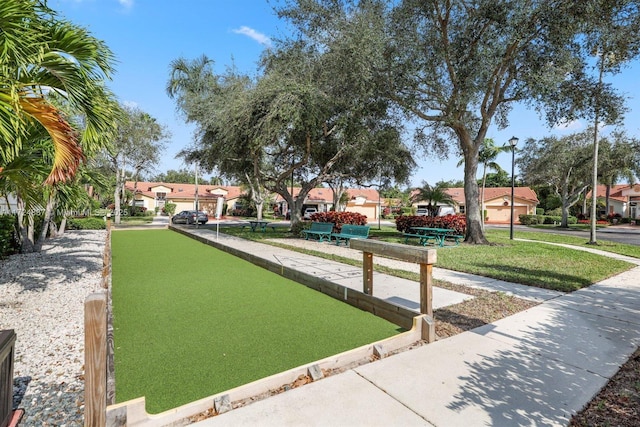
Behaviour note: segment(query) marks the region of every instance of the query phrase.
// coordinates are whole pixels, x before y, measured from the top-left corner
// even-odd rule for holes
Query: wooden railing
[[[420,264],[420,313],[426,315],[429,323],[429,327],[425,329],[425,335],[424,339],[428,342],[435,342],[435,327],[433,321],[433,311],[432,307],[433,293],[433,286],[432,269],[437,259],[436,250],[417,247],[400,244],[383,242],[369,239],[351,239],[350,244],[350,248],[363,251],[363,293],[373,296],[374,292],[373,275],[373,254],[375,254],[410,262]]]
[[[15,330],[2,330],[0,333],[0,427],[4,427],[8,426],[13,414],[13,382],[14,360],[14,349],[16,338]]]
[[[114,394],[113,373],[113,355],[109,351],[109,343],[112,338],[112,331],[108,328],[110,315],[109,304],[109,296],[111,272],[110,218],[107,218],[107,233],[103,258],[102,279],[101,286],[104,290],[91,294],[86,298],[84,310],[85,360],[85,410],[84,425],[88,427],[102,427],[106,425],[106,408],[108,404],[113,403]]]

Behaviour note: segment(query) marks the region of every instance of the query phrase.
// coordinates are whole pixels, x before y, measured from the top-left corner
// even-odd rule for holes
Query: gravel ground
[[[40,253],[14,255],[0,262],[0,329],[14,329],[17,335],[14,374],[14,406],[24,408],[26,412],[20,426],[82,426],[84,410],[84,300],[90,294],[101,289],[102,258],[106,234],[104,230],[66,232],[64,236],[48,241]]]

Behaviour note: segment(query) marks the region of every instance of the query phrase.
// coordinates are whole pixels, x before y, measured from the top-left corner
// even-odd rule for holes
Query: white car
[[[416,212],[416,216],[427,216],[429,214],[427,209],[425,208],[418,208]]]
[[[303,217],[305,219],[310,219],[311,215],[312,215],[318,212],[319,211],[315,208],[306,208],[304,212]]]

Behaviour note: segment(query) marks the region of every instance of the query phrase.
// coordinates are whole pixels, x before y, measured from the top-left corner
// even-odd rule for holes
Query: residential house
[[[176,204],[176,212],[195,209],[195,203],[196,189],[194,184],[183,184],[156,182],[139,182],[127,181],[125,187],[134,194],[134,205],[144,207],[148,210],[153,210],[157,207],[161,209],[167,202]],[[218,197],[223,197],[227,208],[227,213],[234,210],[239,198],[245,193],[239,186],[223,186],[203,185],[199,184],[197,189],[199,209],[206,212],[211,216],[215,215]],[[369,219],[377,219],[381,208],[384,207],[384,200],[380,200],[378,191],[374,189],[347,189],[348,200],[346,211],[362,213]],[[319,213],[329,211],[333,206],[333,192],[331,188],[313,188],[305,199],[302,211],[308,207],[316,207]],[[287,203],[281,196],[276,195],[274,203],[280,213],[287,213]],[[294,187],[293,192],[295,198],[299,194],[300,188]]]
[[[0,196],[0,215],[13,214],[17,213],[18,209],[18,202],[14,194],[10,193],[5,195]]]
[[[345,189],[348,200],[344,211],[361,213],[371,220],[378,219],[381,210],[384,206],[384,200],[380,199],[378,190],[367,188],[363,189]],[[330,188],[322,187],[320,188],[314,188],[307,194],[302,207],[302,212],[309,207],[314,207],[320,212],[325,212],[330,211],[333,207],[333,190]],[[286,213],[288,209],[286,201],[278,194],[275,198],[276,205],[279,212]],[[300,187],[293,187],[293,194],[296,199],[300,191]]]
[[[126,181],[125,188],[134,193],[134,205],[144,207],[148,210],[154,210],[157,206],[160,210],[168,203],[176,204],[176,212],[196,209],[196,193],[198,209],[205,212],[211,216],[215,215],[218,198],[222,196],[228,210],[233,210],[237,201],[243,193],[241,187],[235,186],[206,185],[200,184],[189,184],[154,182],[140,182]]]
[[[640,219],[640,184],[631,185],[627,184],[611,185],[609,192],[609,209],[608,213],[604,207],[598,209],[598,215],[605,215],[618,214],[625,218]],[[605,185],[598,185],[596,193],[600,205],[604,206],[605,202],[607,189]],[[587,200],[591,200],[593,192],[589,191],[586,196]]]
[[[510,223],[511,211],[511,187],[492,187],[484,189],[484,209],[486,212],[485,221],[491,223]],[[514,223],[519,223],[519,215],[524,214],[535,214],[539,201],[535,192],[529,187],[514,187]],[[459,214],[466,214],[464,188],[449,188],[445,190],[455,202],[453,206],[447,205],[441,205],[441,212],[451,212],[451,210]],[[417,201],[412,204],[416,208],[427,207],[428,201]],[[417,189],[412,193],[417,195]]]

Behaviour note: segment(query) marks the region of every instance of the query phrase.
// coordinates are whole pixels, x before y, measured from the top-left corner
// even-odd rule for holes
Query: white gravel
[[[15,255],[0,261],[0,329],[14,329],[17,335],[14,374],[20,384],[28,383],[19,407],[27,411],[20,426],[82,426],[84,409],[84,300],[88,295],[101,289],[102,258],[106,235],[104,230],[92,231],[68,231],[64,236],[47,241],[40,253]],[[17,388],[18,396],[23,393]]]

